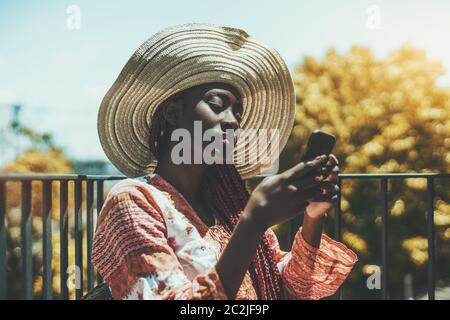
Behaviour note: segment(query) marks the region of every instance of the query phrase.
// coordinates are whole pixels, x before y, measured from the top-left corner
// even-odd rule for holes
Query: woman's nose
[[[239,123],[231,111],[225,111],[225,113],[226,113],[224,117],[221,121],[221,128],[223,132],[226,132],[227,129],[237,130],[239,127]]]

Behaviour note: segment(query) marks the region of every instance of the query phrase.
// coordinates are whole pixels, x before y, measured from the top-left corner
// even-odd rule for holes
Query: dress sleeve
[[[151,194],[146,188],[129,184],[110,192],[100,214],[95,235],[92,255],[94,265],[110,287],[114,299],[177,299],[181,300],[194,299],[227,299],[220,279],[214,266],[204,274],[197,275],[194,279],[189,280],[182,267],[170,244],[164,219],[159,208]]]
[[[290,252],[282,251],[279,246],[277,238],[273,231],[269,229],[268,233],[270,241],[270,245],[283,281],[286,295],[288,299],[311,300],[318,300],[334,294],[348,276],[357,260],[356,254],[341,243],[332,239],[324,234],[322,235],[320,247],[316,248],[307,243],[303,238],[300,227],[296,234],[293,245]]]

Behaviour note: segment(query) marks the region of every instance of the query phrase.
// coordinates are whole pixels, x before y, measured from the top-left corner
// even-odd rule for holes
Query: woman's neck
[[[206,164],[181,164],[177,165],[173,163],[170,156],[170,152],[164,154],[158,162],[154,172],[162,177],[173,186],[184,196],[187,201],[191,202],[196,201],[201,182],[206,170]]]

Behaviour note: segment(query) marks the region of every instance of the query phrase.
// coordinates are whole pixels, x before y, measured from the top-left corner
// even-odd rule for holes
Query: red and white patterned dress
[[[220,224],[209,227],[204,224],[181,194],[176,189],[160,176],[156,174],[151,174],[145,177],[123,180],[113,187],[107,197],[100,213],[95,234],[92,257],[94,265],[109,286],[114,299],[227,299],[221,280],[214,267],[231,236]],[[270,228],[265,232],[269,235],[271,246],[282,278],[286,299],[319,299],[334,294],[347,277],[357,260],[356,255],[343,244],[333,240],[324,234],[319,248],[315,248],[306,243],[299,229],[290,252],[280,250],[277,237]],[[258,299],[248,271],[247,271],[235,299]]]

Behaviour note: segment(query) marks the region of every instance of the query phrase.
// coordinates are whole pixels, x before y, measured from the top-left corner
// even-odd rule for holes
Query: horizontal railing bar
[[[394,173],[382,174],[362,173],[356,173],[352,174],[338,174],[339,178],[344,179],[374,179],[387,178],[391,179],[402,178],[427,178],[431,177],[438,178],[450,178],[450,173]]]
[[[0,174],[0,181],[12,181],[35,180],[84,180],[117,180],[126,179],[126,176],[116,175],[87,175],[65,174],[6,174]]]
[[[11,181],[34,180],[79,180],[77,179],[84,180],[120,180],[128,178],[122,175],[88,175],[66,174],[0,174],[0,181]],[[426,178],[430,177],[439,178],[450,178],[450,173],[388,173],[384,174],[370,173],[350,173],[346,174],[338,174],[339,178],[344,179],[374,179],[387,178],[391,179],[400,178]],[[262,179],[266,177],[258,175],[250,179]]]

